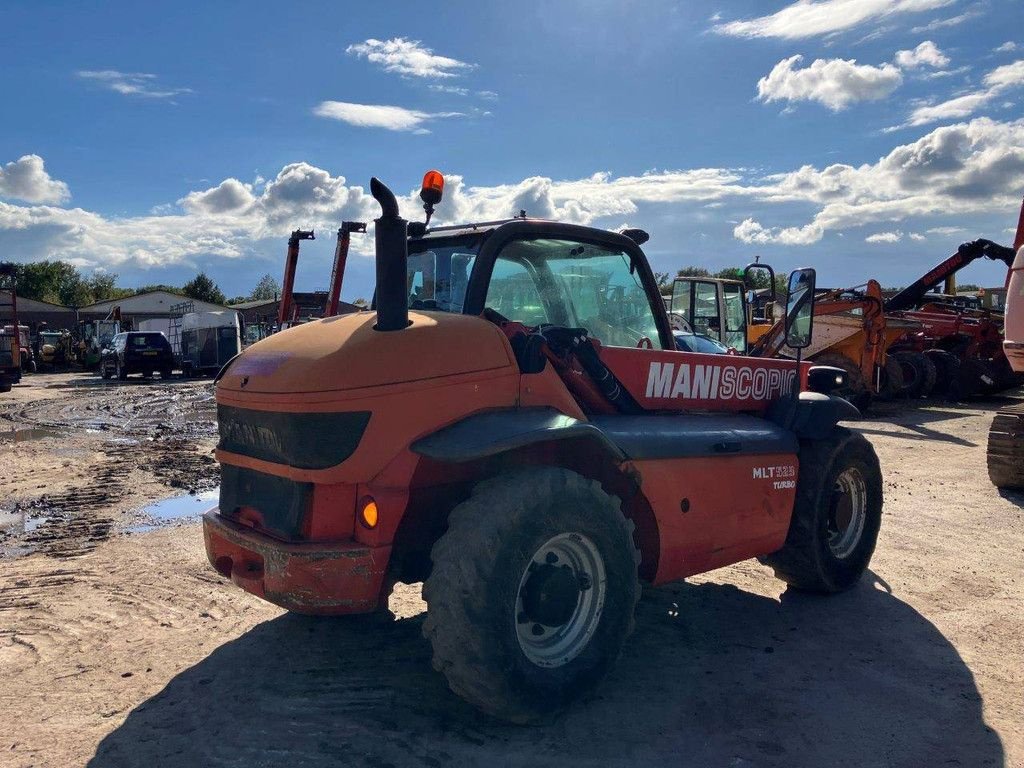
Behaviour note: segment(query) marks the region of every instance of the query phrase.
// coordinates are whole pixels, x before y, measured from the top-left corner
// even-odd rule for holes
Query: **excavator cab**
[[[696,277],[679,277],[674,280],[669,313],[674,328],[710,337],[741,354],[746,354],[748,313],[745,287],[743,281],[727,279]]]

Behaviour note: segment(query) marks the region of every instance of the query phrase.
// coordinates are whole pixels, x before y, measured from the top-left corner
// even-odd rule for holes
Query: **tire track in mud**
[[[103,452],[108,458],[91,476],[85,484],[52,494],[45,494],[33,500],[15,504],[15,512],[25,512],[31,517],[42,516],[45,520],[25,536],[24,543],[33,550],[55,558],[73,558],[87,553],[109,537],[114,526],[114,520],[109,511],[109,507],[127,495],[125,479],[133,468],[123,460],[123,451],[118,448],[104,447]]]
[[[71,390],[68,397],[36,400],[6,409],[1,415],[9,421],[59,429],[82,429],[140,438],[179,438],[196,439],[213,437],[216,433],[216,424],[214,394],[208,383],[140,384],[128,386],[109,385],[101,386],[88,384],[56,385]]]
[[[132,382],[120,385],[92,378],[58,382],[45,387],[49,390],[66,390],[66,396],[41,398],[2,408],[0,418],[13,424],[51,429],[67,435],[70,441],[87,441],[90,450],[101,454],[98,461],[91,461],[84,479],[69,487],[41,495],[7,501],[3,511],[25,516],[26,530],[0,533],[0,557],[36,552],[60,559],[78,557],[92,550],[115,532],[119,513],[114,508],[137,492],[131,474],[137,470],[149,474],[166,487],[196,493],[213,489],[219,481],[216,462],[208,452],[197,449],[197,443],[207,442],[216,435],[215,402],[210,382]]]

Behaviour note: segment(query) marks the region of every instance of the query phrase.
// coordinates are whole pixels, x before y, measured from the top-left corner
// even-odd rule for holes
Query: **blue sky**
[[[264,272],[280,277],[287,231],[316,226],[321,237],[304,246],[297,287],[308,290],[327,286],[335,231],[342,218],[373,218],[374,208],[363,191],[374,173],[408,196],[403,209],[411,219],[420,215],[411,195],[425,169],[437,167],[450,178],[438,219],[495,218],[518,210],[606,227],[641,226],[653,235],[646,249],[656,269],[742,265],[759,253],[779,270],[816,265],[822,284],[853,285],[874,277],[889,285],[908,283],[967,239],[983,236],[1009,243],[1024,187],[1024,40],[1024,5],[1017,0],[821,0],[699,3],[574,0],[563,2],[374,4],[221,2],[204,4],[7,2],[0,6],[0,98],[9,106],[0,125],[0,259],[56,258],[118,273],[124,285],[186,281],[198,268],[208,271],[229,295],[247,293]],[[344,292],[348,299],[372,293],[372,262],[353,257]],[[965,279],[1001,285],[1001,270],[991,265],[966,272]]]

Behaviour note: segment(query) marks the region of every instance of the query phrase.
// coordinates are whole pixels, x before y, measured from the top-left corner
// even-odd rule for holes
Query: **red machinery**
[[[278,315],[278,326],[280,330],[294,324],[298,319],[298,307],[294,300],[294,283],[299,253],[299,245],[302,240],[315,240],[314,230],[294,230],[289,239],[286,259],[282,292]],[[337,241],[329,291],[324,316],[328,317],[336,315],[339,307],[345,267],[350,246],[351,233],[356,232],[366,233],[366,224],[362,222],[344,221],[338,231]]]
[[[335,257],[332,269],[331,285],[326,308],[325,317],[337,316],[340,301],[343,279],[350,243],[351,232],[365,233],[367,224],[363,222],[344,221],[338,231]]]
[[[1013,261],[1014,250],[988,240],[980,239],[962,244],[955,253],[912,284],[885,302],[886,315],[918,321],[923,325],[920,332],[908,335],[893,346],[893,350],[909,350],[929,353],[927,364],[942,368],[938,372],[931,370],[930,376],[938,376],[948,387],[948,395],[957,399],[980,393],[994,393],[1015,385],[1018,381],[1011,370],[1002,347],[1002,315],[996,311],[970,309],[939,299],[929,299],[928,294],[937,284],[951,279],[961,269],[980,258],[1001,261],[1010,267]]]
[[[278,329],[283,329],[293,323],[296,319],[295,314],[297,310],[294,301],[293,289],[300,244],[302,240],[315,240],[315,231],[294,230],[289,238],[286,259],[281,298],[279,305],[278,320]]]
[[[243,589],[295,612],[319,614],[369,613],[384,607],[395,582],[423,583],[428,609],[424,627],[438,669],[454,691],[485,711],[516,722],[531,721],[565,705],[601,679],[617,657],[632,627],[641,582],[661,584],[756,556],[797,589],[834,593],[852,586],[868,566],[882,519],[882,482],[877,457],[865,437],[836,425],[858,414],[851,404],[828,393],[845,382],[841,370],[804,364],[798,357],[813,337],[814,270],[797,270],[790,276],[785,327],[797,361],[678,351],[653,272],[640,246],[646,233],[617,233],[565,223],[522,218],[433,229],[401,218],[395,195],[375,177],[370,188],[382,211],[376,222],[376,311],[314,321],[252,344],[221,371],[216,385],[222,478],[219,509],[203,517],[210,565]],[[440,200],[443,181],[428,174],[421,195],[429,210]]]

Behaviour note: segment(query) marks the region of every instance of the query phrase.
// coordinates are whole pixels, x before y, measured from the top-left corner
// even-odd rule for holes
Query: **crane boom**
[[[937,284],[943,281],[979,258],[987,258],[997,261],[1002,261],[1008,268],[1013,264],[1014,250],[986,239],[979,239],[962,244],[953,255],[946,259],[912,284],[905,288],[885,302],[885,312],[891,312],[908,310],[915,308],[929,291]]]

